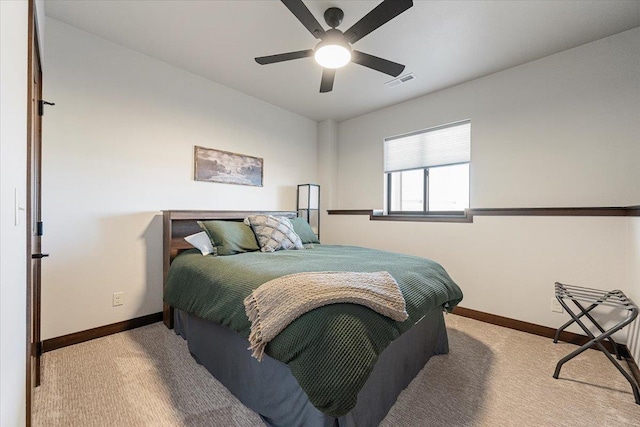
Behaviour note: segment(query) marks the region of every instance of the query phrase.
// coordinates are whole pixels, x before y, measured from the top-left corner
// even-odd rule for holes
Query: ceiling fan
[[[321,93],[331,92],[333,86],[336,69],[352,62],[395,77],[401,74],[406,66],[352,49],[351,45],[413,6],[413,0],[385,0],[377,6],[345,32],[336,29],[342,21],[344,14],[341,9],[334,7],[327,9],[324,14],[324,19],[331,29],[325,31],[324,29],[305,5],[302,0],[281,0],[284,4],[314,37],[321,40],[314,49],[291,52],[255,58],[256,62],[263,65],[303,58],[314,56],[317,63],[323,67],[323,71],[320,88]]]

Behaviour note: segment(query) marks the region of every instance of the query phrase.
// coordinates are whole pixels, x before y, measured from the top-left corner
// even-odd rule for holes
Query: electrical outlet
[[[115,292],[117,293],[113,293],[113,298],[112,303],[114,307],[117,306],[123,305],[124,298],[123,294],[125,293],[121,292]]]
[[[559,301],[558,302],[557,298],[553,297],[551,301],[551,310],[552,312],[563,313],[563,308]]]

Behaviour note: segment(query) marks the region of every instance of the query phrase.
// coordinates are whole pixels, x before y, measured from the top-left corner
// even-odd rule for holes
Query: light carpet
[[[446,320],[450,343],[450,353],[432,358],[399,398],[381,425],[385,427],[472,426],[550,426],[559,427],[582,426],[640,426],[640,405],[635,405],[630,386],[603,354],[595,350],[588,350],[565,365],[558,380],[551,378],[557,361],[577,347],[569,344],[553,344],[552,340],[448,314]],[[262,426],[260,418],[244,406],[190,356],[185,341],[158,323],[43,354],[43,384],[36,390],[34,406],[34,426],[195,426]]]

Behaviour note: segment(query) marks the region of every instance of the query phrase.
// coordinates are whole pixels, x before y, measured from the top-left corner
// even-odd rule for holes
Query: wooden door
[[[33,0],[29,0],[29,11],[28,86],[28,103],[27,182],[27,320],[27,414],[26,425],[31,425],[31,406],[33,395],[33,389],[40,384],[41,371],[40,366],[41,345],[40,328],[41,266],[42,258],[48,256],[42,253],[41,239],[42,233],[41,210],[41,128],[43,107],[42,100],[42,72],[37,34],[37,25]]]
[[[42,75],[38,55],[34,54],[34,71],[32,83],[34,96],[31,102],[32,106],[33,124],[31,131],[30,152],[30,186],[29,208],[30,214],[29,229],[31,245],[30,262],[31,266],[30,285],[32,297],[31,311],[32,315],[31,336],[32,352],[35,374],[35,386],[40,385],[40,311],[41,289],[41,263],[46,254],[42,254],[42,230],[41,189],[41,110],[40,101],[42,97],[42,88],[41,83]]]

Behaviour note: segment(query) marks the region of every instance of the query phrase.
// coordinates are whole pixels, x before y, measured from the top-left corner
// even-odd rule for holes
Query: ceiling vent
[[[411,73],[407,74],[387,82],[384,84],[388,87],[395,87],[413,80],[416,78],[413,74],[414,73]]]

